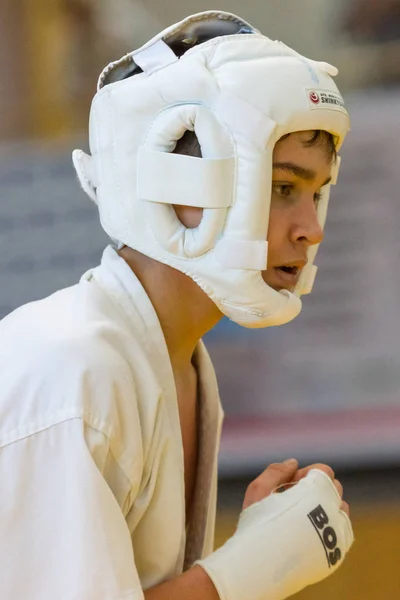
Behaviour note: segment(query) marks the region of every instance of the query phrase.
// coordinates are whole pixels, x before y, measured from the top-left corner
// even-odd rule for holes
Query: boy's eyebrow
[[[305,168],[290,162],[286,163],[281,163],[273,163],[273,168],[289,172],[300,178],[309,181],[313,181],[316,177],[315,171]],[[327,185],[331,181],[331,177],[328,177],[326,181],[323,184],[323,186]]]

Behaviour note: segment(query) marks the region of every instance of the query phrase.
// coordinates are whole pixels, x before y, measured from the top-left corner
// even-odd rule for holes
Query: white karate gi
[[[192,520],[186,533],[183,454],[175,385],[167,348],[156,314],[143,288],[123,259],[110,246],[105,249],[101,265],[85,274],[78,285],[60,291],[43,300],[23,306],[0,322],[0,600],[130,600],[143,598],[143,590],[179,574],[196,559],[212,552],[216,502],[217,455],[222,417],[214,371],[203,343],[198,344],[195,356],[199,375],[200,425],[200,452]]]

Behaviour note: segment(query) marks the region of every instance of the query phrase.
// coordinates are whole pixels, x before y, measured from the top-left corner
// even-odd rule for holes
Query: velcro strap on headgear
[[[144,147],[139,151],[137,189],[138,197],[147,201],[204,208],[226,208],[232,205],[233,199],[233,187],[235,163],[234,158],[207,159],[156,151]]]
[[[178,58],[170,47],[161,39],[159,39],[153,44],[134,54],[134,61],[145,73],[149,75],[160,68],[165,67],[177,61]]]

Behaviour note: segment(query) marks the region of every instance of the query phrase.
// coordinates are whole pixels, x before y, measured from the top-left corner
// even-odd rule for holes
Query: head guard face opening
[[[102,226],[109,236],[144,254],[183,272],[193,279],[229,318],[245,327],[264,327],[286,323],[297,316],[301,308],[300,295],[311,291],[316,271],[314,261],[318,245],[309,248],[308,261],[293,294],[285,290],[276,291],[263,282],[262,273],[267,264],[267,240],[272,178],[272,157],[275,144],[284,134],[308,130],[325,130],[334,136],[336,150],[340,148],[349,128],[349,119],[339,92],[332,78],[338,71],[328,64],[307,59],[278,41],[272,41],[235,15],[212,11],[192,16],[165,30],[142,47],[108,66],[100,76],[98,90],[92,104],[90,120],[90,157],[78,149],[72,156],[83,188],[98,205]],[[197,229],[187,229],[179,221],[172,205],[181,204],[203,208],[203,217]],[[195,132],[201,147],[202,158],[172,154],[177,142],[187,130]],[[330,188],[327,184],[318,205],[318,217],[321,227],[325,224]],[[333,167],[332,184],[336,181],[339,158]]]

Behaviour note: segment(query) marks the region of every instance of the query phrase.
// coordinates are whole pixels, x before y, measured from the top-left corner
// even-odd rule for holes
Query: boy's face
[[[270,286],[276,290],[284,289],[293,290],[307,261],[307,249],[312,245],[320,243],[323,238],[323,231],[318,222],[317,216],[318,194],[323,186],[329,182],[332,168],[332,160],[325,145],[318,143],[308,147],[304,145],[312,135],[311,131],[293,133],[276,144],[273,156],[273,179],[271,205],[268,233],[268,259],[267,270],[263,272],[263,279]]]

